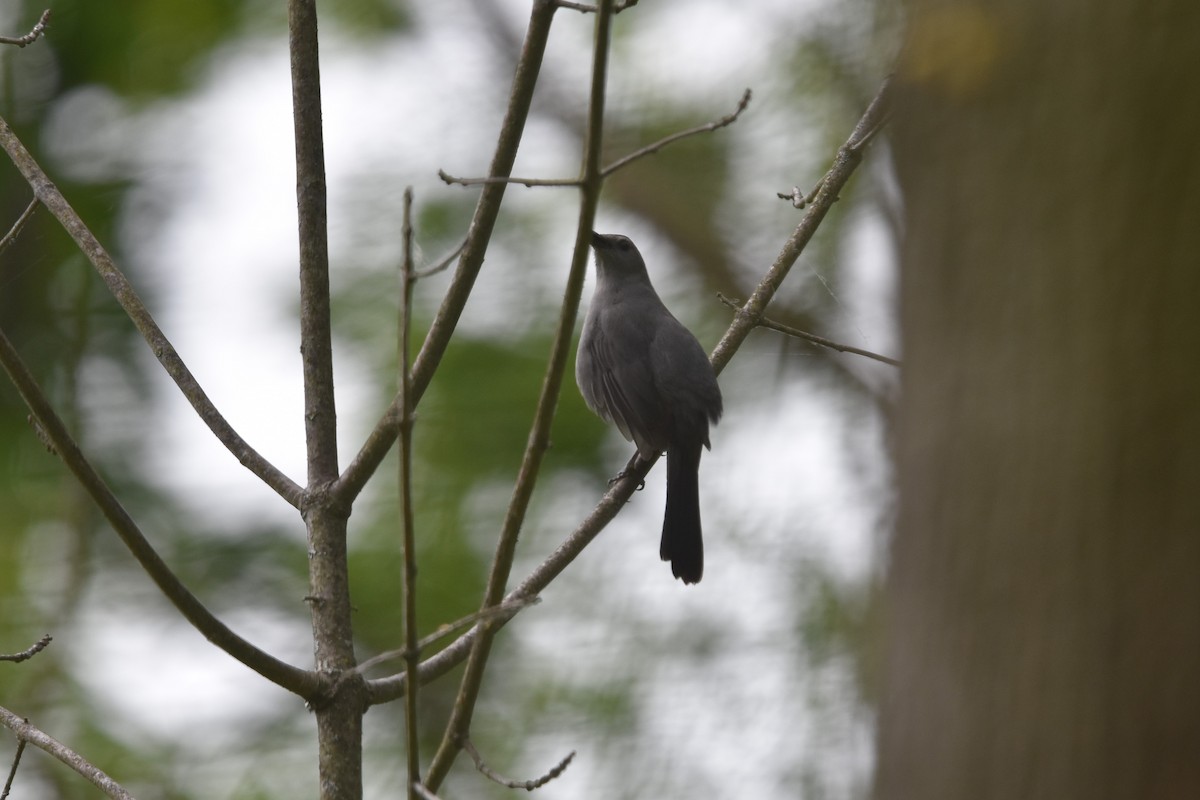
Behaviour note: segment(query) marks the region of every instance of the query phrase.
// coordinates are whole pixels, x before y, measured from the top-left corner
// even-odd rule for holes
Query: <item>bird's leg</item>
[[[649,460],[644,458],[639,450],[635,455],[628,466],[607,482],[610,487],[628,476],[638,469],[639,466]],[[640,491],[644,489],[646,484],[644,478],[641,478],[635,491]]]

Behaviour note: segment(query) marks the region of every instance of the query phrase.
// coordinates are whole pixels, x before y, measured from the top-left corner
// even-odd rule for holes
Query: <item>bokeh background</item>
[[[683,588],[656,557],[664,489],[661,469],[578,561],[500,636],[471,733],[491,766],[515,778],[533,778],[576,749],[575,764],[540,793],[546,798],[794,796],[849,799],[865,795],[871,770],[873,655],[869,647],[883,539],[893,511],[887,412],[897,379],[892,368],[757,331],[720,378],[728,409],[701,470],[708,569],[700,586]],[[214,402],[248,442],[301,483],[305,474],[297,302],[297,256],[285,2],[0,1],[0,33],[24,34],[47,5],[54,10],[49,36],[28,48],[0,47],[0,110],[123,268]],[[618,174],[605,188],[597,228],[630,235],[640,246],[662,298],[710,349],[731,318],[715,294],[746,298],[801,215],[775,193],[814,184],[876,90],[894,52],[895,8],[877,0],[645,0],[615,19],[606,126],[608,162],[663,135],[729,114],[747,86],[755,98],[736,125],[674,145]],[[0,383],[0,652],[18,651],[49,631],[55,642],[31,663],[0,665],[0,702],[85,755],[143,798],[315,796],[316,727],[302,704],[207,644],[163,599],[32,429],[14,388]],[[527,0],[348,0],[320,5],[341,464],[345,465],[394,394],[402,192],[412,185],[419,258],[433,263],[461,241],[478,194],[436,178],[486,172],[530,5]],[[0,320],[93,461],[188,587],[241,634],[297,665],[311,664],[304,527],[297,514],[235,462],[197,419],[59,225],[42,210],[0,259]],[[537,397],[574,237],[578,195],[570,188],[511,188],[460,331],[419,408],[415,458],[422,632],[475,610]],[[861,347],[898,356],[891,302],[898,210],[883,141],[876,145],[770,310],[775,319]],[[632,450],[566,386],[513,575],[535,566],[591,508]],[[515,175],[566,178],[578,172],[591,52],[592,17],[559,11]],[[394,457],[383,466],[351,517],[352,575],[360,658],[401,646],[400,547]],[[367,713],[366,796],[394,795],[403,781],[402,707],[395,703]],[[26,797],[92,797],[95,789],[41,753],[28,752],[17,780]],[[436,743],[456,687],[457,671],[423,692],[423,734]],[[13,166],[0,162],[0,226],[7,230],[32,196]],[[444,797],[501,796],[461,758]],[[446,272],[418,284],[418,338],[449,279]]]

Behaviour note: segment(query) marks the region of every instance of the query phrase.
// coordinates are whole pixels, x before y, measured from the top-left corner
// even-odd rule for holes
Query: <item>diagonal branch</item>
[[[503,183],[484,185],[455,274],[413,366],[412,401],[415,407],[429,384],[448,346],[482,265],[506,188]],[[511,171],[523,133],[546,48],[556,6],[551,0],[535,0],[525,39],[515,73],[507,112],[502,124],[490,170],[490,176],[507,176]],[[396,441],[400,423],[400,398],[396,397],[333,488],[345,503],[356,497]]]
[[[875,353],[871,351],[840,343],[775,321],[766,317],[758,319],[757,325],[795,338],[799,338],[839,352],[855,354],[897,367],[901,366],[901,362],[895,359]],[[717,298],[725,305],[738,312],[743,306],[719,293]]]
[[[5,661],[19,663],[31,658],[46,648],[52,640],[51,634],[45,634],[35,643],[21,652],[12,654],[0,654],[0,661]]]
[[[549,436],[567,363],[587,268],[590,238],[603,179],[599,164],[602,141],[604,105],[613,0],[601,0],[595,24],[595,37],[588,125],[581,172],[583,183],[576,240],[561,311],[534,419],[495,552],[482,606],[485,610],[502,602],[515,556],[517,541],[549,441]],[[496,628],[485,622],[472,646],[470,655],[442,741],[428,769],[425,785],[436,792],[467,737]]]
[[[311,698],[320,686],[318,676],[279,660],[240,637],[210,612],[182,583],[157,553],[119,501],[84,456],[5,334],[0,330],[0,362],[56,452],[99,508],[126,546],[159,588],[193,626],[209,640],[233,657],[268,680],[305,698]]]
[[[248,444],[229,424],[212,403],[136,293],[128,279],[116,266],[110,256],[5,122],[0,117],[0,144],[32,188],[37,199],[56,217],[97,271],[110,291],[139,331],[158,360],[202,420],[238,461],[294,506],[299,508],[302,489]]]
[[[572,751],[557,764],[546,773],[538,778],[522,781],[509,779],[496,772],[488,766],[470,739],[466,739],[463,743],[463,747],[473,760],[478,771],[486,777],[496,783],[507,788],[524,790],[530,792],[542,787],[562,774],[575,757],[576,752]]]
[[[712,354],[713,366],[721,370],[737,352],[752,329],[758,324],[767,303],[774,293],[861,160],[861,142],[864,131],[874,131],[885,116],[891,93],[891,78],[884,83],[844,146],[840,148],[833,166],[822,179],[822,190],[751,297],[758,300],[752,308],[749,301],[738,313]],[[635,455],[628,463],[620,479],[614,482],[592,511],[541,564],[504,597],[505,603],[536,597],[573,561],[625,505],[656,461],[645,461]],[[485,629],[492,635],[523,608],[515,604],[510,612],[473,627],[445,648],[422,662],[418,675],[421,682],[426,683],[447,673],[465,660]],[[394,700],[403,693],[407,675],[402,673],[368,682],[369,701],[373,704]]]
[[[762,280],[737,314],[712,354],[713,367],[720,373],[753,329],[758,326],[765,313],[766,308],[815,232],[862,159],[864,138],[874,134],[887,114],[890,103],[892,79],[889,75],[856,125],[848,140],[839,150],[831,167],[819,183],[819,187],[807,211]]]
[[[34,42],[43,36],[46,32],[51,14],[50,9],[46,9],[29,33],[19,37],[10,37],[0,36],[0,44],[9,44],[22,48]]]
[[[0,707],[0,724],[11,730],[22,744],[27,741],[57,759],[93,784],[112,800],[135,800],[127,790],[105,773],[78,754],[7,708]]]
[[[19,235],[39,204],[38,198],[34,197],[7,233],[0,240],[0,254],[14,243]]]
[[[733,124],[747,108],[752,96],[752,92],[748,87],[739,101],[735,110],[721,119],[672,134],[633,152],[605,167],[602,171],[602,175],[606,177],[621,169],[634,161],[658,151],[664,147],[679,140],[699,134],[715,131],[719,129]]]

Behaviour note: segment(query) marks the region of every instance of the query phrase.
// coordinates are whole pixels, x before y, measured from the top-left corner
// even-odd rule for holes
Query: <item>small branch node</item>
[[[577,753],[572,751],[548,772],[537,779],[522,781],[511,780],[500,775],[488,767],[469,738],[464,737],[461,742],[462,747],[472,758],[478,771],[492,781],[508,788],[517,789],[523,789],[531,792],[543,786],[561,775],[569,765]]]

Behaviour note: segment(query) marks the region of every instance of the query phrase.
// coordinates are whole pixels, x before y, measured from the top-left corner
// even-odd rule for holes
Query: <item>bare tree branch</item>
[[[604,108],[613,0],[601,0],[596,20],[587,135],[585,142],[581,173],[583,182],[575,247],[561,311],[531,430],[492,562],[482,606],[485,610],[502,602],[515,555],[517,541],[549,441],[549,435],[566,366],[587,268],[591,233],[603,180],[600,169]],[[438,749],[428,769],[425,784],[436,791],[447,774],[466,738],[488,659],[495,628],[486,621],[473,644],[449,721]]]
[[[432,265],[420,270],[415,271],[414,276],[417,279],[423,279],[444,271],[461,253],[467,244],[467,240],[465,237],[456,248],[440,260]]]
[[[22,48],[34,42],[43,36],[46,32],[51,14],[50,9],[46,9],[29,33],[16,38],[0,36],[0,44],[7,44],[16,46]]]
[[[637,150],[629,154],[604,168],[601,174],[606,177],[628,165],[634,161],[658,151],[664,147],[679,140],[699,134],[711,132],[733,124],[747,108],[752,96],[752,90],[747,88],[739,101],[735,111],[716,121],[697,126],[665,137],[651,144]]]
[[[5,800],[9,797],[10,791],[21,761],[27,742],[23,739],[18,739],[18,743],[10,769],[2,791],[0,791],[0,800]]]
[[[537,604],[541,600],[537,596],[519,600],[505,601],[497,605],[476,612],[449,623],[442,624],[432,633],[422,638],[417,642],[416,649],[418,653],[422,652],[435,642],[461,629],[475,624],[483,620],[505,616],[510,617],[525,606]],[[405,657],[410,650],[406,647],[380,653],[360,663],[355,669],[360,673],[364,673],[374,667],[391,660]]]
[[[752,295],[757,305],[746,304],[738,313],[712,355],[713,366],[719,370],[735,355],[751,330],[758,324],[766,304],[771,298],[841,190],[861,160],[859,155],[843,146],[835,158],[835,163],[823,179],[823,190],[816,205],[803,218]],[[620,478],[613,482],[593,510],[540,565],[504,597],[506,603],[539,595],[587,546],[624,506],[657,460],[643,460],[635,454],[629,461]],[[474,626],[441,651],[421,663],[419,679],[423,684],[447,673],[467,658],[476,640],[486,628],[492,634],[520,611],[519,606],[511,612]],[[886,112],[891,92],[891,78],[885,81],[847,141],[851,145],[860,141],[862,132],[876,128]],[[369,700],[373,704],[395,699],[403,692],[406,675],[400,674],[368,682]]]
[[[635,455],[629,461],[618,479],[614,481],[593,510],[557,548],[517,586],[506,595],[503,605],[513,609],[507,613],[498,614],[488,622],[493,629],[503,626],[522,609],[522,601],[538,595],[565,569],[626,505],[633,493],[643,481],[656,460],[643,460]],[[422,662],[418,675],[421,683],[427,683],[445,674],[463,662],[484,626],[480,624],[473,627],[439,652]],[[368,682],[369,696],[373,704],[393,700],[403,693],[406,674],[399,674]]]
[[[570,0],[555,0],[556,5],[561,8],[578,11],[584,13],[595,13],[599,10],[596,5],[574,2]],[[626,0],[614,4],[612,13],[615,15],[638,4],[639,0]]]
[[[422,800],[441,800],[437,795],[422,784],[418,783],[411,787]]]
[[[398,472],[400,503],[402,516],[403,594],[406,672],[416,674],[420,656],[417,632],[416,587],[417,570],[412,489],[412,438],[414,419],[411,393],[410,344],[412,300],[415,280],[413,268],[411,210],[413,194],[409,186],[404,193],[402,230],[403,250],[401,283],[402,293],[399,326],[399,396],[401,401],[400,454]],[[408,787],[410,800],[418,800],[417,786],[421,785],[419,754],[418,681],[411,681],[405,687],[405,719]]]
[[[281,661],[256,647],[236,634],[210,612],[182,583],[161,558],[113,493],[84,456],[5,334],[0,329],[0,362],[47,437],[52,443],[57,454],[94,501],[128,549],[159,588],[191,624],[209,640],[240,662],[272,682],[305,698],[313,697],[320,687],[319,676]]]
[[[418,404],[446,350],[482,265],[506,187],[503,183],[485,185],[481,193],[456,272],[413,366],[413,405]],[[528,28],[515,73],[507,112],[503,121],[489,172],[492,177],[509,175],[514,163],[529,112],[556,7],[551,0],[535,0]],[[396,440],[400,422],[398,396],[391,403],[333,489],[345,503],[357,496]]]
[[[543,786],[561,775],[569,765],[577,753],[572,751],[548,772],[537,779],[522,781],[508,779],[492,770],[484,761],[472,741],[468,738],[463,743],[463,748],[471,757],[478,771],[494,782],[507,788],[518,789],[523,789],[531,792]]]
[[[841,352],[859,355],[897,367],[901,366],[901,361],[856,347],[844,344],[782,324],[763,316],[757,323],[759,327],[767,328],[793,337],[798,338]],[[742,310],[742,305],[722,294],[718,294],[719,300],[725,305],[738,311]]]
[[[46,648],[52,640],[51,634],[45,634],[35,643],[25,650],[14,654],[0,654],[0,661],[5,661],[19,663],[31,658]]]
[[[34,197],[10,229],[0,241],[0,253],[2,253],[15,241],[34,212],[39,204],[38,198]]]
[[[91,263],[145,340],[159,362],[174,381],[201,419],[238,461],[294,506],[299,508],[303,491],[300,487],[257,452],[234,430],[215,407],[140,299],[129,281],[116,266],[111,257],[41,168],[4,120],[0,117],[0,144],[32,188],[37,199],[56,217]]]
[[[329,684],[329,693],[313,704],[317,722],[319,786],[322,800],[361,800],[362,792],[363,680],[356,673],[347,545],[347,524],[351,504],[329,489],[338,476],[337,427],[332,348],[326,182],[316,0],[288,0],[288,38],[295,147],[296,199],[298,219],[301,353],[303,370],[307,480],[302,514],[307,528],[311,620],[316,670],[319,674],[339,676]]]
[[[712,132],[734,123],[747,107],[752,97],[751,89],[746,89],[734,112],[718,120],[672,134],[625,156],[601,170],[601,176],[606,177],[641,158],[657,152],[666,146],[682,139],[703,133]],[[488,177],[466,178],[452,176],[440,169],[437,175],[446,183],[466,186],[496,184],[514,184],[530,187],[583,187],[583,179],[579,178],[568,179],[508,177]]]
[[[546,187],[580,187],[583,182],[579,179],[553,179],[510,177],[487,177],[465,178],[453,176],[439,169],[438,176],[444,182],[451,185],[456,184],[464,186],[503,184],[514,184],[529,187],[539,186]]]
[[[712,354],[713,366],[720,373],[748,335],[760,322],[769,303],[803,250],[813,236],[841,190],[862,159],[862,143],[877,130],[887,114],[890,101],[892,80],[889,75],[860,119],[848,140],[839,150],[830,169],[819,183],[819,188],[809,209],[760,283],[739,311]]]
[[[46,752],[66,765],[93,784],[113,800],[134,800],[133,796],[123,787],[109,776],[72,750],[8,709],[0,707],[0,723],[12,731],[22,743],[27,742]]]

